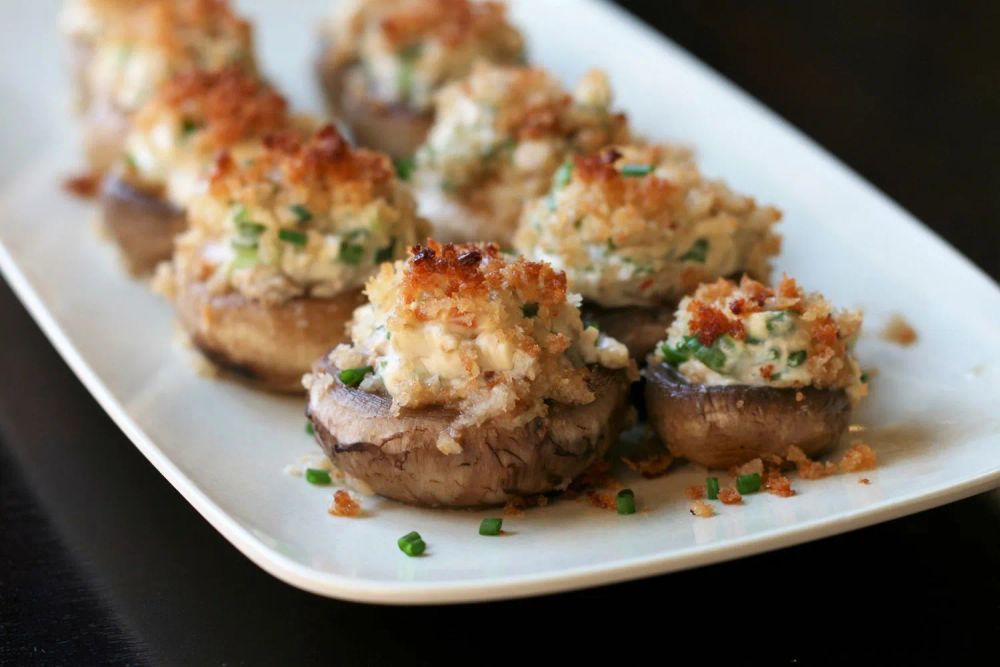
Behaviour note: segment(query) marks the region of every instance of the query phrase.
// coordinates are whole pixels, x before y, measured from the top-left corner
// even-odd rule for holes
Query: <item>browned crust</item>
[[[398,105],[388,106],[375,100],[364,94],[364,87],[357,79],[357,65],[353,63],[335,63],[326,56],[333,51],[324,45],[318,67],[319,80],[329,106],[350,130],[356,144],[385,152],[395,159],[410,158],[424,141],[433,123],[433,113],[418,113]]]
[[[404,502],[435,507],[465,507],[503,504],[515,498],[558,490],[604,456],[627,423],[629,382],[624,372],[596,368],[591,377],[591,386],[598,398],[588,405],[553,404],[547,417],[539,417],[520,427],[509,427],[492,420],[462,432],[461,453],[446,455],[436,447],[437,436],[451,425],[457,414],[445,409],[404,410],[393,416],[389,398],[346,387],[335,379],[311,398],[307,411],[316,432],[318,442],[337,467],[367,484],[378,494]],[[336,377],[337,369],[320,363],[314,371]]]
[[[203,282],[181,280],[177,286],[175,304],[180,322],[197,348],[216,366],[261,388],[284,393],[303,393],[301,379],[315,360],[325,355],[331,348],[347,339],[345,330],[355,308],[365,302],[361,289],[324,299],[307,297],[295,298],[277,306],[250,299],[235,291],[219,294],[211,294]]]
[[[110,174],[103,182],[100,197],[102,222],[109,235],[118,247],[127,270],[134,276],[149,275],[161,261],[168,260],[172,255],[174,238],[187,228],[185,212],[155,194],[141,190],[116,175]]]
[[[658,342],[664,339],[668,328],[672,322],[676,304],[671,303],[655,307],[633,306],[614,308],[606,308],[585,300],[581,309],[584,322],[594,322],[602,332],[624,344],[628,349],[631,357],[639,363],[644,363],[646,356],[654,350]]]
[[[778,388],[741,385],[709,386],[687,383],[676,370],[663,364],[647,367],[646,403],[650,424],[673,454],[711,468],[729,468],[759,457],[774,455],[785,457],[791,445],[800,448],[807,456],[814,457],[833,447],[848,426],[851,404],[844,390]]]

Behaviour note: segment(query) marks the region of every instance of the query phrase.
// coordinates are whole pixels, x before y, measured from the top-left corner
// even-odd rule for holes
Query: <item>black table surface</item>
[[[1000,497],[994,492],[870,528],[765,555],[636,582],[536,599],[451,607],[391,608],[328,600],[296,590],[259,570],[211,528],[130,444],[70,372],[4,283],[0,288],[0,664],[228,664],[500,662],[547,660],[574,663],[597,655],[598,647],[614,649],[619,661],[651,655],[667,660],[692,649],[699,662],[827,663],[954,660],[979,653],[996,663],[1000,608]],[[1000,131],[1000,6],[996,3],[936,3],[636,2],[622,3],[779,112],[923,220],[993,276],[1000,276]]]

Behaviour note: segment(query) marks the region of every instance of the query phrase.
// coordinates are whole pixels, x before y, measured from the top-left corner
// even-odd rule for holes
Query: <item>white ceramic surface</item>
[[[657,34],[607,4],[589,0],[516,1],[513,14],[529,35],[533,58],[570,80],[594,64],[610,70],[620,104],[648,136],[681,139],[697,146],[705,171],[784,209],[785,250],[777,266],[840,303],[865,309],[867,332],[858,347],[865,366],[878,366],[872,396],[857,416],[882,461],[866,487],[855,473],[795,485],[800,494],[786,500],[761,493],[707,521],[689,516],[683,487],[701,481],[705,473],[688,466],[654,482],[624,477],[637,493],[643,512],[626,518],[576,502],[564,502],[505,521],[511,536],[493,540],[477,536],[478,520],[495,512],[426,511],[372,498],[365,499],[366,519],[340,519],[325,513],[332,493],[282,473],[283,467],[315,449],[303,431],[302,404],[201,377],[174,338],[169,308],[146,288],[122,275],[112,250],[93,233],[91,206],[63,194],[59,181],[78,164],[54,25],[56,2],[0,3],[0,155],[0,268],[70,366],[135,444],[193,506],[240,550],[272,575],[322,595],[387,603],[432,603],[493,599],[558,591],[668,572],[790,545],[900,516],[991,488],[1000,481],[1000,291],[995,284],[901,209],[788,125]],[[311,73],[315,25],[327,2],[241,2],[257,21],[266,68],[301,108],[319,108]],[[906,349],[887,344],[873,334],[893,312],[902,312],[920,333],[918,344]],[[419,530],[430,545],[426,557],[411,560],[398,551],[394,540],[410,530]]]

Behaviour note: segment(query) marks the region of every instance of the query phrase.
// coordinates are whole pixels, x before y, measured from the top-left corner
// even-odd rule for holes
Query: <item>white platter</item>
[[[490,540],[476,535],[479,520],[496,512],[426,511],[367,497],[367,519],[338,519],[325,513],[331,492],[282,473],[283,467],[315,449],[303,431],[302,404],[198,376],[187,352],[174,343],[170,309],[143,285],[124,278],[112,250],[92,232],[92,207],[62,193],[59,181],[78,164],[55,28],[56,1],[0,3],[4,40],[0,50],[0,269],[70,366],[139,449],[207,520],[255,563],[282,580],[318,594],[361,601],[409,604],[485,600],[560,591],[669,572],[807,541],[918,511],[994,487],[1000,480],[1000,289],[913,218],[791,127],[660,36],[609,5],[590,0],[514,2],[514,15],[529,35],[533,57],[569,81],[593,64],[610,70],[620,104],[649,137],[682,139],[697,146],[705,171],[784,209],[785,250],[777,266],[841,304],[864,308],[868,331],[858,346],[864,365],[877,367],[872,396],[857,416],[882,461],[866,487],[855,474],[796,484],[799,494],[787,500],[760,494],[707,520],[690,517],[682,490],[705,476],[691,466],[654,481],[627,478],[645,511],[627,518],[568,500],[505,522],[511,536]],[[293,3],[245,0],[242,5],[257,21],[266,69],[301,108],[319,109],[311,74],[316,20],[329,9],[326,0]],[[904,349],[882,342],[874,333],[893,312],[902,312],[919,332],[919,343]],[[430,546],[426,557],[411,560],[398,551],[394,540],[410,530],[420,530]]]

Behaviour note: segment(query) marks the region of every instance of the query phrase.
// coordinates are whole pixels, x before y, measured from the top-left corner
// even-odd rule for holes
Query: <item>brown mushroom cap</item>
[[[631,357],[641,363],[663,338],[672,321],[676,304],[670,303],[655,307],[632,306],[613,308],[605,308],[589,301],[585,301],[581,309],[585,322],[593,320],[603,332],[624,344],[628,349]]]
[[[378,494],[404,502],[434,507],[464,507],[502,504],[515,497],[559,490],[605,454],[628,422],[628,380],[625,372],[595,367],[589,383],[597,399],[586,405],[551,404],[548,415],[514,428],[491,420],[463,431],[460,454],[443,454],[436,445],[438,435],[452,424],[457,413],[446,409],[403,410],[399,415],[392,415],[390,398],[346,387],[335,378],[339,371],[320,360],[313,372],[327,375],[330,381],[314,381],[307,409],[321,447],[338,468],[369,485]]]
[[[412,157],[427,135],[433,122],[433,114],[416,112],[401,105],[387,105],[370,97],[367,92],[360,66],[355,63],[333,63],[325,56],[333,51],[325,47],[318,68],[320,81],[330,107],[351,131],[355,144],[385,152],[395,159]]]
[[[712,468],[728,468],[765,455],[786,456],[790,445],[798,446],[807,456],[815,456],[834,446],[848,426],[851,404],[844,390],[828,390],[809,387],[799,389],[735,385],[709,386],[689,383],[669,364],[650,365],[645,371],[647,382],[645,395],[650,424],[673,454]]]
[[[171,258],[174,238],[187,228],[185,212],[154,193],[143,191],[114,174],[109,174],[103,181],[100,195],[101,215],[103,224],[120,250],[127,269],[134,276],[149,275],[160,262]]]
[[[178,277],[174,299],[179,319],[195,346],[218,367],[265,389],[289,393],[303,393],[301,379],[316,359],[323,356],[330,348],[346,339],[346,326],[356,308],[364,302],[362,289],[352,290],[330,298],[299,297],[279,304],[270,304],[248,298],[237,291],[211,293],[203,282]]]

